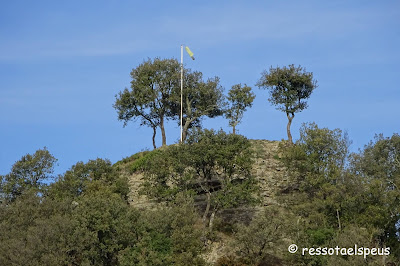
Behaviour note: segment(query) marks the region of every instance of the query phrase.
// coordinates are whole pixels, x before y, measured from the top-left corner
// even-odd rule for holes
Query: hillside
[[[400,252],[399,239],[400,136],[396,133],[391,137],[378,136],[358,154],[348,152],[349,140],[340,129],[319,128],[313,123],[302,128],[299,140],[292,146],[284,142],[261,140],[248,140],[244,136],[206,130],[190,136],[185,145],[173,145],[135,154],[112,165],[110,160],[98,158],[87,162],[79,162],[50,185],[44,186],[40,182],[51,172],[55,159],[47,149],[39,150],[32,155],[28,154],[15,163],[10,173],[0,177],[0,265],[217,265],[399,265]],[[329,256],[314,253],[318,248],[329,251]]]
[[[223,223],[230,224],[239,221],[248,224],[253,216],[255,211],[263,209],[261,207],[278,204],[275,198],[276,193],[283,190],[288,181],[287,171],[278,159],[280,155],[279,148],[280,141],[258,140],[250,140],[253,153],[253,164],[251,173],[256,179],[260,187],[261,204],[254,208],[237,208],[224,210],[219,216]],[[144,177],[142,173],[136,169],[140,161],[150,152],[146,151],[131,156],[117,163],[120,173],[127,176],[130,190],[128,202],[134,207],[144,209],[148,208],[152,209],[156,207],[156,203],[150,200],[145,195],[140,195],[139,191]],[[230,246],[233,239],[227,234],[218,232],[218,241],[210,242],[208,251],[204,255],[205,260],[212,264],[216,263],[217,259],[230,253]],[[203,209],[204,201],[199,194],[197,197],[197,207]]]
[[[279,147],[280,141],[258,140],[250,140],[254,156],[253,161],[252,175],[254,175],[258,181],[260,186],[260,192],[262,200],[262,205],[268,205],[276,203],[274,196],[277,191],[284,188],[285,184],[288,182],[286,169],[278,159],[279,157]],[[138,171],[132,170],[137,162],[141,160],[148,152],[145,151],[131,156],[117,163],[122,175],[126,175],[128,179],[130,191],[129,194],[129,201],[131,205],[139,208],[143,208],[151,206],[152,202],[143,195],[139,195],[140,186],[143,182],[143,174]]]

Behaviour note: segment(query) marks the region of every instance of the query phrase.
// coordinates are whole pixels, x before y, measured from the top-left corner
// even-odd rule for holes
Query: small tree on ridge
[[[305,68],[298,66],[297,67],[292,64],[287,67],[286,66],[282,68],[278,67],[274,68],[270,67],[269,72],[265,70],[256,85],[260,88],[265,89],[269,89],[270,95],[269,100],[273,105],[277,106],[276,108],[286,113],[288,120],[287,129],[288,141],[293,144],[290,128],[293,119],[295,115],[295,113],[300,112],[308,107],[306,100],[310,97],[312,92],[317,86],[316,82],[313,78],[313,72],[306,72]]]

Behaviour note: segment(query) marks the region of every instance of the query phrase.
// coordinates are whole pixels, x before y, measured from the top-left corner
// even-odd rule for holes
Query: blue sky
[[[321,127],[345,129],[353,141],[352,152],[371,141],[376,133],[383,133],[386,137],[399,132],[400,78],[400,1],[170,1],[0,1],[0,174],[8,173],[13,163],[23,156],[45,146],[58,159],[57,174],[62,173],[77,162],[98,158],[107,158],[114,162],[142,150],[151,149],[151,130],[133,122],[123,128],[112,105],[118,92],[130,84],[130,70],[149,57],[180,58],[180,44],[187,44],[195,54],[195,62],[186,56],[184,60],[187,67],[203,72],[205,77],[219,76],[226,91],[235,83],[245,83],[253,87],[257,97],[252,108],[248,111],[238,129],[239,133],[253,139],[280,140],[286,138],[286,116],[267,102],[268,93],[255,87],[262,71],[272,66],[301,65],[314,74],[319,86],[309,100],[309,108],[295,116],[292,126],[292,134],[297,140],[299,128],[303,122],[315,122]],[[173,120],[167,126],[167,140],[169,144],[176,142],[179,136],[179,128]],[[229,130],[227,121],[221,118],[204,121],[203,127]],[[161,137],[159,133],[157,140],[160,146]]]

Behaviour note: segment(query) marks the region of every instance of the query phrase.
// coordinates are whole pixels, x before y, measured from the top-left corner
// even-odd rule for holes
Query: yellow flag
[[[185,48],[190,57],[194,60],[195,60],[193,52],[192,53],[188,46],[185,47]]]

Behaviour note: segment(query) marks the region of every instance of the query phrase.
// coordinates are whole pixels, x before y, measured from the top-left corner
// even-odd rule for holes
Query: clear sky
[[[226,91],[235,83],[245,83],[253,87],[257,97],[252,108],[246,114],[238,129],[239,133],[253,139],[281,140],[286,137],[286,115],[267,103],[268,93],[255,87],[262,71],[272,66],[301,65],[314,74],[319,86],[309,100],[309,108],[295,116],[292,126],[293,139],[299,138],[298,130],[303,122],[315,122],[321,127],[345,129],[353,141],[352,151],[356,151],[372,140],[376,133],[383,133],[386,137],[399,132],[400,79],[400,1],[305,1],[101,1],[16,1],[0,1],[0,174],[8,173],[13,163],[23,156],[45,146],[58,160],[57,173],[62,173],[77,162],[98,158],[107,158],[114,162],[142,150],[151,148],[151,130],[133,122],[124,128],[112,106],[116,94],[125,87],[129,87],[131,69],[149,57],[180,58],[180,44],[187,44],[194,53],[197,60],[193,61],[185,54],[185,66],[203,72],[205,77],[219,76]],[[179,139],[178,123],[171,121],[167,129],[167,141],[170,145]],[[229,130],[227,120],[221,119],[204,120],[204,127]],[[162,135],[158,134],[157,141],[159,146]]]

